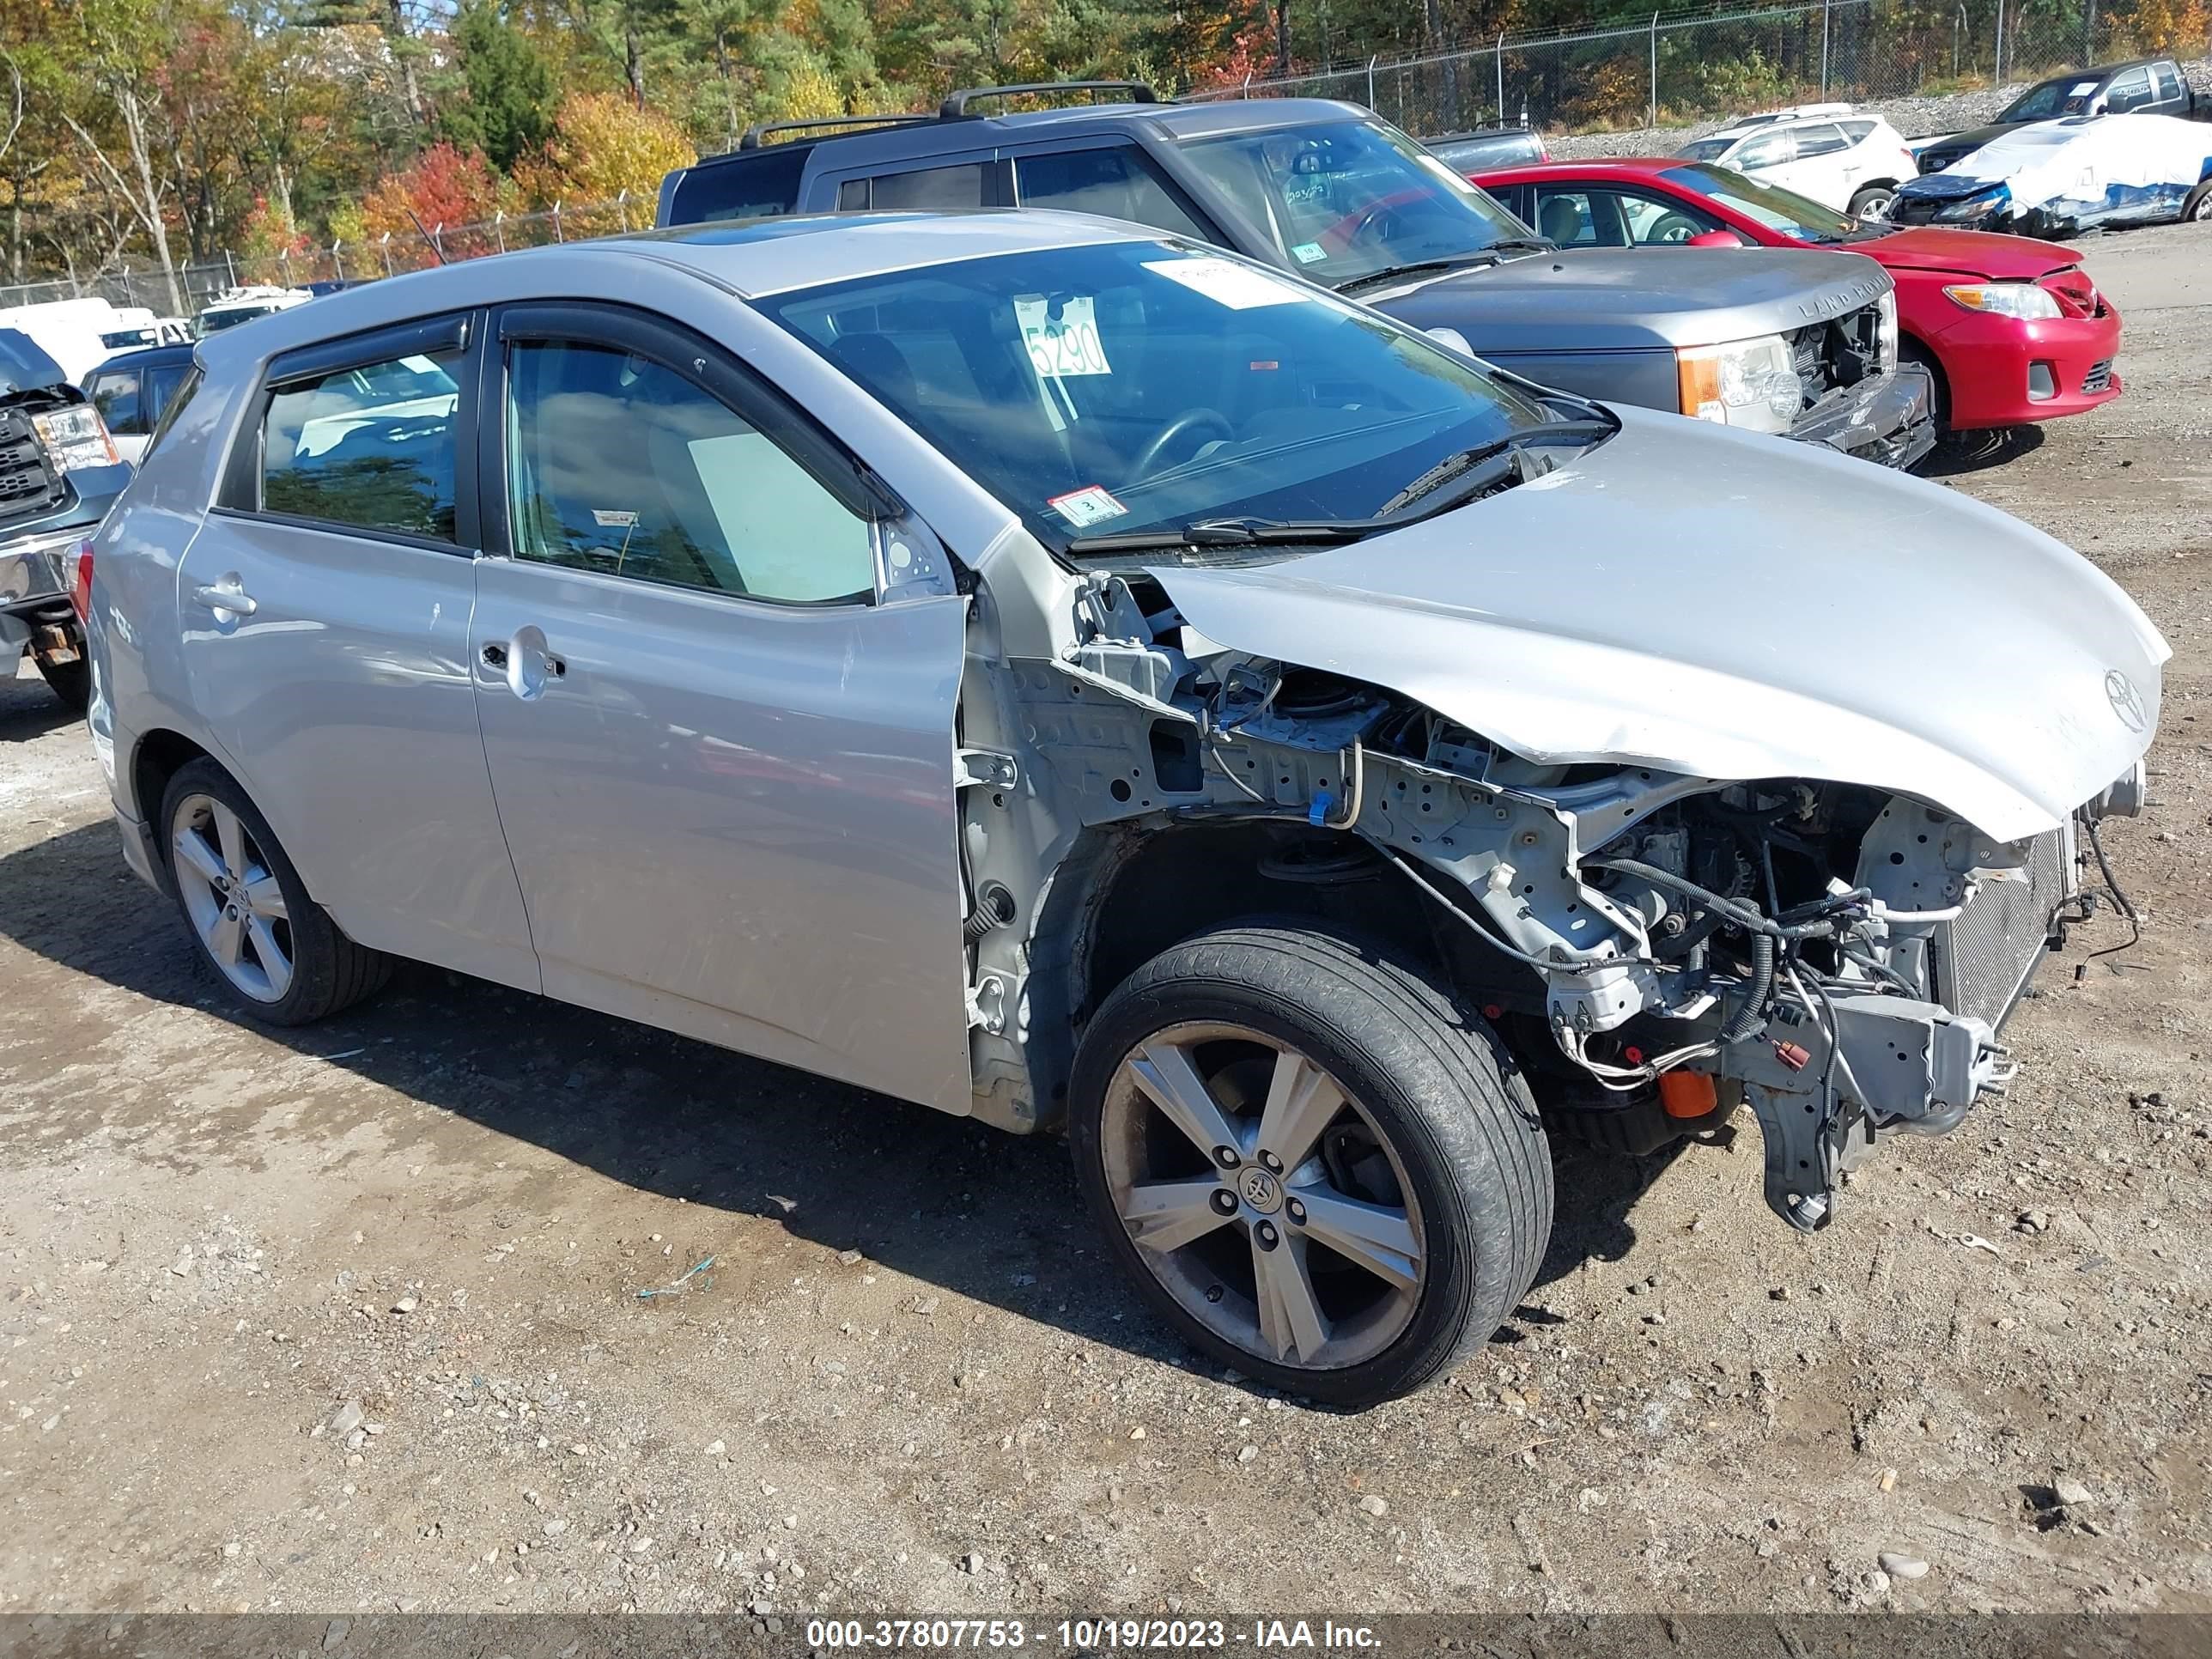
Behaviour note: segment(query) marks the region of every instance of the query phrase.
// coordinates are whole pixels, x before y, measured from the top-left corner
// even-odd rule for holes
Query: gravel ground
[[[1192,1365],[1115,1282],[1077,1207],[1064,1152],[424,969],[354,1016],[287,1036],[239,1024],[194,971],[181,931],[121,869],[84,736],[28,678],[0,695],[0,1609],[569,1610],[945,1610],[2212,1609],[2206,1258],[2196,1234],[2212,1198],[2203,995],[2212,924],[2212,729],[2198,724],[2212,664],[2212,235],[2195,226],[2095,240],[2088,263],[2129,315],[2124,399],[1951,482],[2078,544],[2141,598],[2175,645],[2149,813],[2110,837],[2147,929],[2120,969],[2084,957],[2122,933],[2100,920],[2046,973],[2011,1031],[2026,1071],[1949,1139],[1885,1145],[1822,1235],[1794,1236],[1763,1208],[1757,1135],[1637,1162],[1561,1149],[1559,1235],[1529,1302],[1474,1364],[1418,1397],[1356,1417],[1324,1414]]]

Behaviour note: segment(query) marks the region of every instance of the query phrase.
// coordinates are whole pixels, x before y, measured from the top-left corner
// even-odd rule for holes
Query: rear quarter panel
[[[94,538],[94,574],[88,638],[95,676],[90,720],[118,813],[131,823],[143,822],[159,804],[139,800],[131,771],[140,746],[149,731],[173,730],[231,764],[191,707],[186,689],[177,602],[178,571],[203,522],[223,443],[245,389],[220,384],[212,374],[178,416],[158,448],[147,458]]]

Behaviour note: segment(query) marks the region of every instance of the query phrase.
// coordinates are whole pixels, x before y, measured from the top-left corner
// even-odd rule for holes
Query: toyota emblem
[[[2108,672],[2105,678],[2105,688],[2108,700],[2116,715],[2130,732],[2140,733],[2145,731],[2147,724],[2146,710],[2141,694],[2132,681],[2118,669]]]

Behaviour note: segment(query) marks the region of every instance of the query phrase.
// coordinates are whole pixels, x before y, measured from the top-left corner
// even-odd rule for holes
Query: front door
[[[520,896],[494,807],[469,663],[475,544],[473,401],[468,316],[360,336],[278,358],[236,447],[217,502],[188,550],[179,576],[183,659],[197,708],[317,899],[356,942],[533,990],[538,983]]]
[[[570,305],[507,311],[488,376],[485,477],[505,484],[496,556],[478,562],[472,662],[493,782],[549,994],[940,1107],[965,1112],[969,1095],[953,770],[954,704],[963,652],[965,602],[957,596],[883,600],[878,587],[878,522],[892,507],[812,423],[704,339],[625,307]]]

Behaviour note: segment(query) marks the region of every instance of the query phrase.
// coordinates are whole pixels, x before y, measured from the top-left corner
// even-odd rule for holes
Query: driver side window
[[[516,556],[633,579],[786,604],[860,603],[874,592],[872,525],[838,499],[769,435],[675,370],[623,349],[580,342],[548,341],[510,347],[507,421],[511,528]]]
[[[1740,171],[1750,171],[1779,166],[1793,161],[1797,154],[1795,136],[1787,131],[1763,135],[1746,144],[1735,156],[1732,165]]]
[[[2152,101],[2152,90],[2149,73],[2147,69],[2136,68],[2117,76],[2112,82],[2106,95],[2105,103],[2108,113],[2124,113],[2142,108]]]

